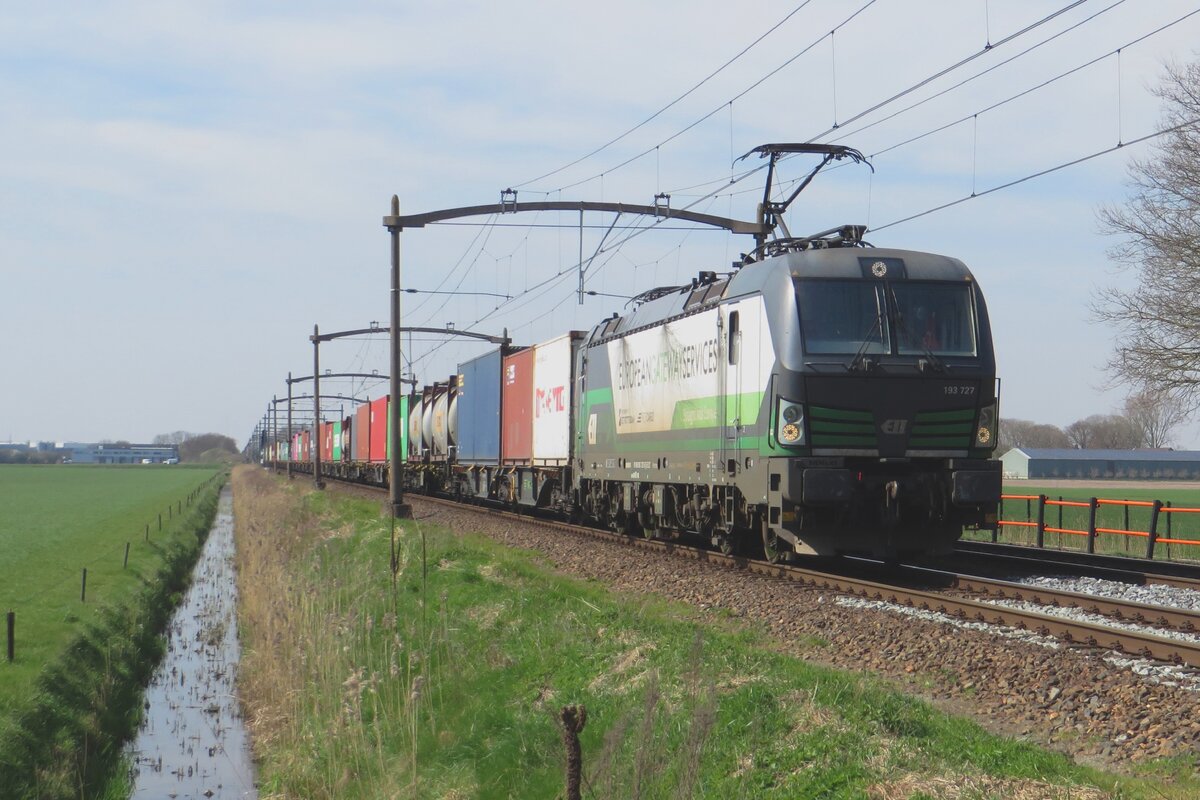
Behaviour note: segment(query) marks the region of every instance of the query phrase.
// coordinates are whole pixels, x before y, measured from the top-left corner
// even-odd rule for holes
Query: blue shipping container
[[[458,365],[458,372],[462,376],[457,408],[458,442],[458,463],[499,464],[500,449],[501,353],[497,350]]]

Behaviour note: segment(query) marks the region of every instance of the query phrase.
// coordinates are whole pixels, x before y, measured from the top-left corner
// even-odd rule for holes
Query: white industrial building
[[[1005,479],[1113,479],[1136,480],[1200,480],[1200,451],[1148,450],[1064,449],[1014,448],[1001,456]]]

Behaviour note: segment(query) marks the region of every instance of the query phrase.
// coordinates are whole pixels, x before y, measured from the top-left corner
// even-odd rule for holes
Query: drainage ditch
[[[237,593],[234,566],[232,492],[227,486],[220,496],[217,516],[193,573],[193,581],[168,628],[167,652],[146,691],[143,721],[136,738],[127,751],[132,765],[131,783],[135,799],[211,800],[227,798],[243,800],[257,798],[252,760],[236,693],[236,678],[240,655],[236,618]]]

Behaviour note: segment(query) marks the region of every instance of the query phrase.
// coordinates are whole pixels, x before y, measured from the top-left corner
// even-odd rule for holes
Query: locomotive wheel
[[[731,532],[723,532],[713,537],[714,544],[719,552],[724,555],[729,556],[736,555],[739,549],[738,541]]]
[[[762,536],[764,556],[765,560],[772,564],[786,563],[790,558],[791,551],[786,542],[780,540],[771,528],[764,522],[762,528]]]

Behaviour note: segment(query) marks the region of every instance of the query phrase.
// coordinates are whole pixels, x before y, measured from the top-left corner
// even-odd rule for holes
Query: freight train
[[[406,488],[550,512],[639,536],[696,536],[725,552],[761,552],[772,562],[810,555],[860,554],[888,559],[949,551],[965,526],[994,528],[1001,485],[1000,463],[993,458],[998,424],[995,361],[986,303],[970,270],[958,259],[922,252],[868,246],[855,225],[752,253],[732,274],[701,273],[687,285],[654,290],[637,297],[630,312],[529,347],[503,347],[462,363],[450,378],[400,399]],[[331,476],[388,485],[388,396],[370,402],[340,422],[324,423],[269,451],[267,458],[307,464],[316,446]]]

